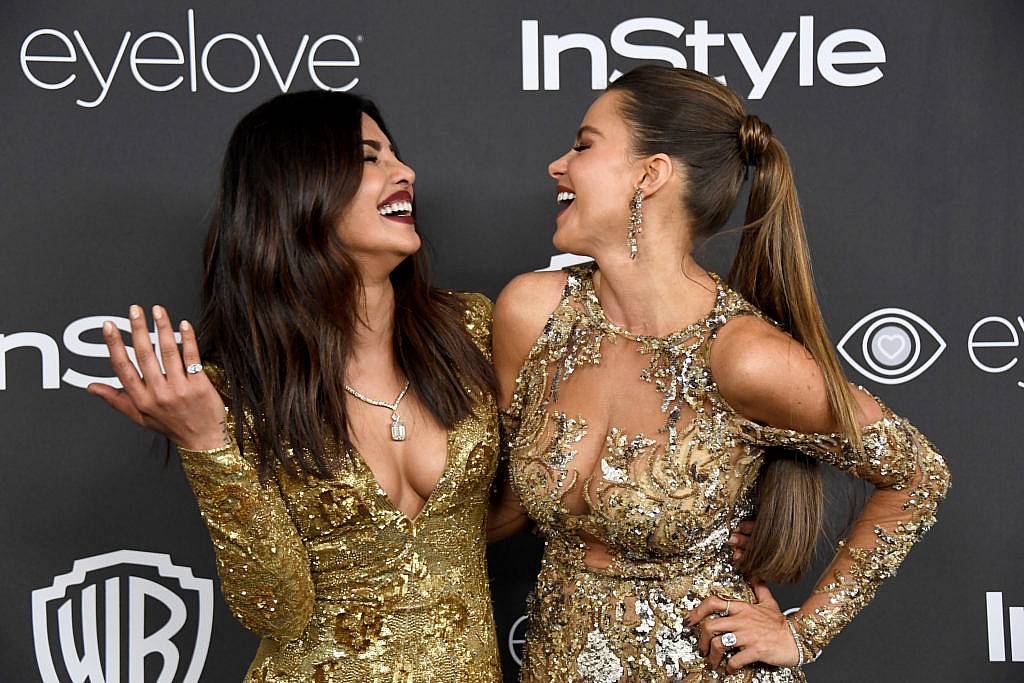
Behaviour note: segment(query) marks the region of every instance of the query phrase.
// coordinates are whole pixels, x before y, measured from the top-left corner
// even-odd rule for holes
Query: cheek
[[[619,204],[616,199],[621,193],[622,177],[611,163],[595,156],[587,159],[580,159],[572,172],[572,179],[578,195],[582,194],[583,203],[589,210],[600,211],[606,211]]]

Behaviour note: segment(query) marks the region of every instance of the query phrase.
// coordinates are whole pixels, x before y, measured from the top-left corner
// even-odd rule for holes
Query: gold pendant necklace
[[[406,394],[410,386],[410,382],[408,379],[406,384],[393,403],[371,399],[362,394],[348,384],[344,385],[345,390],[358,399],[373,406],[389,408],[392,412],[391,417],[390,433],[392,441],[404,441],[406,438],[406,427],[398,411],[399,405]]]

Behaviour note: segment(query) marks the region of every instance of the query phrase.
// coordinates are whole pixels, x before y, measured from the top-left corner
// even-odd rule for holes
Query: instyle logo
[[[901,384],[916,378],[933,364],[946,347],[946,343],[930,324],[918,315],[902,308],[884,308],[865,316],[851,327],[838,344],[838,350],[845,359],[864,376],[882,384]],[[933,342],[931,351],[923,351],[929,341]]]
[[[57,389],[61,387],[61,381],[72,386],[83,389],[93,382],[102,383],[121,389],[120,380],[113,376],[95,376],[86,374],[70,368],[61,374],[60,352],[56,340],[46,334],[35,332],[18,332],[11,334],[0,333],[0,391],[7,390],[7,368],[9,351],[18,350],[19,358],[30,361],[34,356],[29,349],[37,350],[41,372],[41,385],[43,389]],[[99,339],[104,321],[112,321],[122,332],[130,332],[130,322],[127,318],[118,316],[89,316],[74,321],[65,328],[63,335],[63,344],[70,353],[83,358],[110,358],[106,344],[86,341],[83,337],[93,336]],[[162,359],[159,353],[157,335],[154,329],[149,336],[162,369]],[[138,367],[134,348],[126,344],[127,356]],[[175,333],[176,340],[180,343],[180,333]]]
[[[198,683],[208,655],[213,616],[213,581],[194,577],[190,568],[175,566],[167,554],[123,550],[75,561],[71,572],[56,577],[51,586],[32,591],[32,615],[36,657],[43,683],[132,683],[155,680],[159,683]]]
[[[724,48],[732,51],[738,59],[751,83],[747,98],[760,99],[764,96],[795,42],[799,71],[799,86],[806,87],[814,86],[816,74],[829,83],[844,87],[862,87],[876,82],[884,76],[878,65],[886,62],[885,46],[872,32],[858,28],[846,28],[832,31],[816,44],[814,16],[799,16],[798,31],[781,31],[769,55],[755,55],[743,32],[711,32],[708,20],[695,20],[689,33],[684,25],[670,19],[651,17],[638,17],[621,22],[611,30],[609,41],[613,55],[629,59],[663,62],[677,68],[690,68],[709,75],[717,70],[712,64],[713,48]],[[572,49],[589,53],[591,71],[591,89],[600,91],[623,74],[617,67],[609,72],[608,46],[601,37],[589,33],[542,34],[538,20],[528,19],[521,21],[522,66],[522,90],[529,91],[543,90],[556,91],[561,88],[560,68],[562,54]],[[687,54],[675,47],[636,42],[630,38],[639,33],[663,35],[690,48]],[[729,84],[726,75],[720,74],[714,77],[724,84]]]
[[[1006,645],[1007,628],[1005,623],[1008,617],[1011,662],[1024,662],[1024,607],[1018,607],[1012,606],[1004,610],[1002,592],[986,592],[986,613],[988,630],[989,662],[1007,662]]]
[[[30,33],[21,44],[20,63],[23,74],[34,86],[48,90],[63,90],[78,81],[78,92],[85,93],[75,101],[81,107],[97,107],[105,100],[116,79],[133,79],[139,85],[152,92],[168,92],[183,86],[187,80],[189,90],[194,93],[206,86],[225,93],[237,93],[250,89],[266,68],[282,92],[289,91],[301,63],[305,65],[310,79],[316,87],[326,90],[347,91],[360,81],[351,70],[360,65],[360,56],[355,43],[343,34],[329,33],[319,36],[310,44],[311,36],[305,33],[290,44],[271,46],[260,32],[253,38],[230,32],[199,38],[194,9],[187,9],[183,38],[158,30],[145,32],[132,39],[132,31],[125,31],[115,54],[101,55],[90,47],[85,36],[76,28],[70,34],[54,28],[40,28]],[[211,54],[223,52],[252,63],[248,74],[238,82],[226,82],[224,75],[216,73],[211,61]],[[125,74],[124,62],[132,76]]]

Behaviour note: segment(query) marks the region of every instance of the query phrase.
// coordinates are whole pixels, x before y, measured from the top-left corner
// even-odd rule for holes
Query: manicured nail
[[[158,305],[152,306],[152,314],[155,319],[161,319],[164,317],[164,313],[162,307]]]
[[[138,319],[142,314],[142,310],[140,306],[133,304],[130,308],[129,314],[130,318],[134,319]]]
[[[187,320],[183,320],[180,324],[180,330],[184,331],[188,331],[192,328],[190,324]]]
[[[104,335],[109,336],[113,336],[114,332],[114,324],[110,321],[105,321],[102,327]]]

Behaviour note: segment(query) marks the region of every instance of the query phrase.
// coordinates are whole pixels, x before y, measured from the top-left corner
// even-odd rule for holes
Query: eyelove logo
[[[885,48],[877,36],[865,29],[849,28],[832,31],[815,46],[815,19],[809,15],[799,17],[799,31],[781,31],[771,53],[758,58],[753,52],[744,33],[711,32],[708,20],[694,20],[692,29],[683,40],[686,47],[692,49],[692,62],[677,48],[631,41],[635,33],[660,33],[679,40],[687,27],[670,19],[651,17],[637,17],[621,22],[612,29],[609,42],[615,55],[630,59],[660,61],[677,68],[690,68],[710,75],[715,69],[711,65],[712,49],[728,46],[739,60],[752,85],[747,97],[753,100],[764,96],[794,42],[798,42],[799,86],[814,86],[816,72],[827,82],[844,87],[858,87],[872,84],[884,76],[878,65],[886,62]],[[588,33],[541,34],[538,20],[527,19],[521,22],[522,65],[522,89],[527,92],[541,89],[541,62],[543,62],[543,90],[556,91],[561,88],[560,61],[562,53],[571,50],[584,50],[589,53],[591,64],[591,88],[600,91],[623,74],[617,69],[608,72],[608,47],[600,37]],[[725,75],[715,75],[722,84],[729,84]]]
[[[865,377],[880,383],[894,385],[909,382],[931,367],[947,347],[947,343],[931,324],[915,313],[901,308],[882,308],[866,315],[852,325],[837,345],[838,351],[847,362]],[[988,374],[1002,374],[1017,366],[1021,358],[1013,352],[1009,354],[1002,350],[1020,348],[1024,329],[1024,316],[1016,316],[1015,320],[1000,316],[987,316],[977,321],[967,335],[967,352],[972,363],[980,370]],[[1017,386],[1024,389],[1024,381],[1017,381]]]
[[[907,310],[898,308],[884,308],[865,316],[851,327],[838,344],[838,350],[845,359],[864,376],[882,384],[902,384],[918,376],[931,366],[946,347],[946,343],[930,324],[919,316]],[[934,342],[933,348],[922,361],[926,341]],[[847,348],[854,336],[860,334],[861,344],[852,343],[852,348]]]
[[[36,658],[43,683],[134,683],[153,680],[162,683],[198,683],[206,661],[212,631],[213,611],[213,581],[194,577],[190,568],[174,565],[167,554],[122,550],[75,561],[71,573],[56,576],[51,586],[32,591],[32,617]]]
[[[80,76],[75,70],[84,61],[92,72],[82,80],[91,79],[91,85],[82,88],[90,93],[76,100],[77,105],[89,108],[99,106],[106,98],[116,78],[124,75],[123,62],[127,61],[128,68],[137,83],[151,92],[167,92],[181,87],[187,79],[190,92],[197,92],[201,81],[222,92],[233,93],[245,91],[257,81],[264,66],[270,71],[281,92],[289,91],[301,63],[305,62],[309,77],[315,86],[324,90],[348,91],[360,81],[350,70],[360,65],[360,55],[354,42],[344,35],[332,33],[321,35],[310,44],[310,34],[304,34],[291,45],[271,47],[261,33],[257,33],[254,40],[236,33],[221,33],[202,40],[198,36],[194,9],[187,9],[184,41],[165,31],[148,31],[132,40],[132,31],[125,31],[115,54],[103,56],[95,53],[78,29],[72,30],[73,42],[67,33],[53,28],[41,28],[30,33],[21,43],[20,64],[25,77],[35,86],[48,90],[60,90],[71,86]],[[223,76],[215,73],[209,56],[215,51],[234,51],[251,64],[249,73],[241,82],[227,83]],[[56,68],[45,64],[67,64],[72,66]]]

